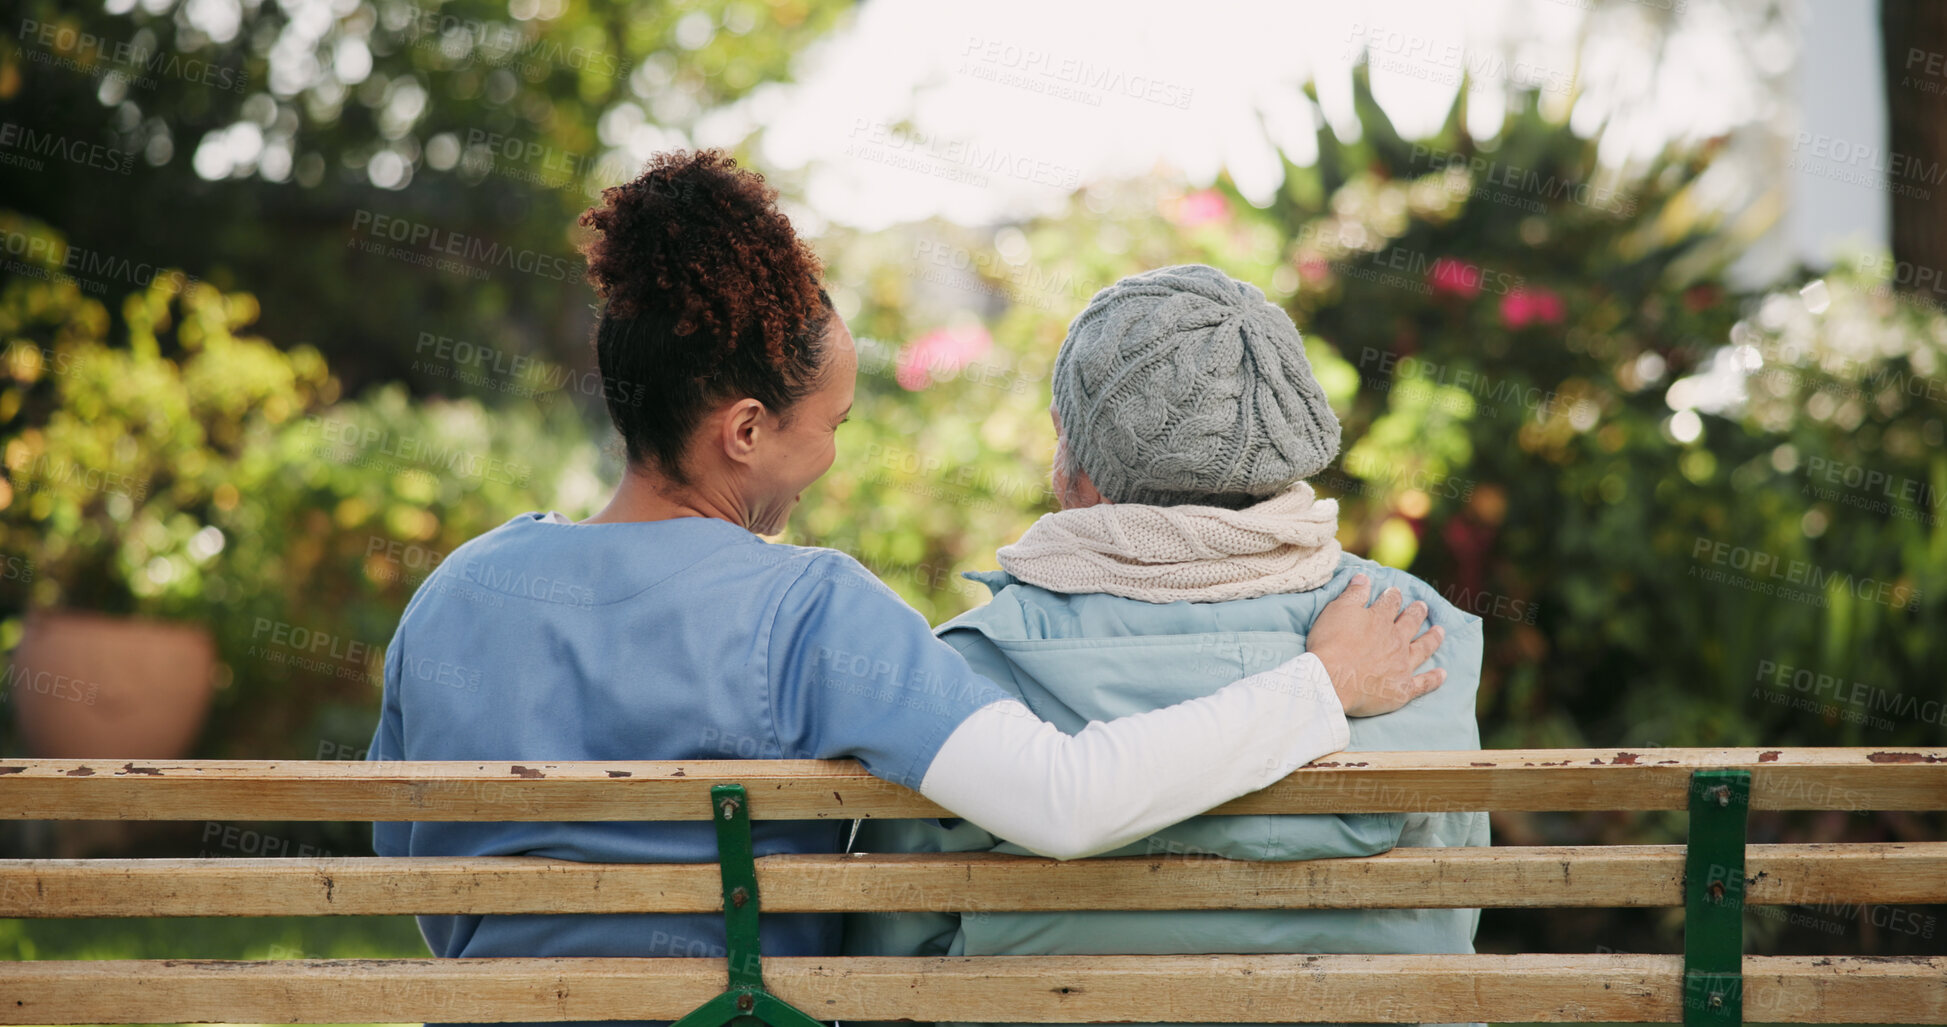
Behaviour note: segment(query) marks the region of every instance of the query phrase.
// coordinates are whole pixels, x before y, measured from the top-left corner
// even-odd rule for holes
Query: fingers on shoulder
[[[1336,604],[1341,603],[1355,603],[1361,607],[1368,605],[1370,599],[1371,585],[1369,577],[1364,574],[1356,574],[1348,585],[1332,602]]]

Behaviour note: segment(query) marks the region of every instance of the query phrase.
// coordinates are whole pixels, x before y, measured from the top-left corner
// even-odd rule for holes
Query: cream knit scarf
[[[1196,505],[1164,506],[1107,503],[1043,515],[1014,543],[997,550],[1001,567],[1020,581],[1063,593],[1103,593],[1155,603],[1180,600],[1213,602],[1309,590],[1332,578],[1340,561],[1336,500],[1317,500],[1311,486],[1301,481],[1288,490],[1240,511]]]

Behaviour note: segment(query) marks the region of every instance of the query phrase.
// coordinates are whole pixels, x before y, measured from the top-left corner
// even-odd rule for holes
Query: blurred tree
[[[317,344],[350,388],[385,378],[433,384],[415,360],[431,338],[462,339],[499,355],[532,354],[582,364],[592,317],[570,226],[602,186],[627,179],[652,151],[699,141],[738,143],[749,127],[725,109],[787,75],[793,53],[834,26],[846,5],[832,0],[606,0],[570,4],[563,0],[278,0],[113,0],[83,9],[57,0],[25,0],[0,39],[0,89],[11,150],[40,155],[36,163],[0,164],[0,204],[50,224],[77,248],[68,270],[112,300],[145,284],[110,266],[177,267],[225,288],[245,285],[264,300],[263,328],[274,338]],[[94,145],[109,148],[93,165],[75,157]]]
[[[1494,139],[1468,134],[1463,96],[1435,137],[1403,141],[1357,79],[1361,131],[1351,142],[1322,127],[1314,166],[1286,166],[1283,191],[1260,211],[1227,186],[1189,193],[1157,181],[1091,184],[1060,213],[996,231],[929,223],[902,233],[826,236],[834,278],[863,348],[859,413],[842,437],[841,458],[794,519],[791,540],[852,550],[936,620],[978,603],[985,594],[951,573],[994,566],[992,551],[1050,508],[1047,370],[1071,319],[1097,288],[1129,273],[1169,263],[1206,262],[1259,285],[1293,313],[1345,424],[1345,452],[1316,484],[1339,499],[1347,548],[1414,571],[1489,624],[1483,723],[1494,746],[1937,742],[1945,725],[1909,716],[1868,722],[1837,706],[1819,718],[1770,702],[1760,666],[1812,667],[1908,693],[1947,668],[1923,626],[1947,609],[1947,560],[1937,556],[1939,504],[1903,505],[1821,490],[1808,469],[1841,465],[1926,484],[1940,475],[1942,324],[1838,275],[1806,295],[1740,296],[1723,281],[1724,268],[1766,227],[1758,215],[1723,216],[1702,198],[1717,147],[1674,148],[1643,168],[1601,166],[1597,142],[1543,116],[1531,95],[1517,98]],[[986,327],[989,346],[954,347],[928,341],[970,323]],[[1807,321],[1788,350],[1765,341],[1791,313]],[[942,374],[902,374],[911,362],[957,353]],[[1749,573],[1752,559],[1770,561],[1782,577]]]
[[[1933,0],[1879,0],[1884,91],[1887,103],[1888,160],[1914,163],[1928,182],[1939,183],[1941,170],[1947,167],[1947,6]],[[1938,287],[1941,276],[1947,276],[1947,205],[1932,190],[1907,187],[1889,189],[1893,255],[1896,260],[1931,272],[1930,281],[1909,277],[1899,286],[1906,289]]]

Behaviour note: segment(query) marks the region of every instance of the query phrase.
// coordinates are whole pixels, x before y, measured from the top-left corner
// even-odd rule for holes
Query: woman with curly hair
[[[628,455],[625,476],[602,512],[576,523],[553,511],[524,513],[457,548],[415,593],[387,651],[382,712],[370,759],[566,761],[857,757],[872,774],[919,791],[952,812],[1034,852],[1067,859],[1105,851],[1260,787],[1347,742],[1346,717],[1393,710],[1438,682],[1413,673],[1440,640],[1437,630],[1415,638],[1425,609],[1345,599],[1312,629],[1309,653],[1192,701],[1063,734],[977,672],[859,562],[835,550],[766,543],[835,458],[835,432],[852,407],[857,361],[852,339],[820,284],[821,265],[775,205],[775,192],[720,151],[663,154],[581,219],[599,234],[588,246],[589,277],[605,303],[595,341],[609,411]],[[714,862],[714,829],[705,822],[490,823],[377,823],[374,846],[381,855],[530,855],[596,862]],[[722,956],[724,939],[717,915],[421,916],[426,941],[441,956]],[[766,953],[814,956],[838,951],[837,915],[768,915],[761,928]],[[839,823],[758,821],[754,826],[757,855],[840,851]]]

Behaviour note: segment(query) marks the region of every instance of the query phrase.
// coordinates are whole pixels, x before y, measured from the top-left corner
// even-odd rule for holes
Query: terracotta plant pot
[[[209,631],[199,625],[107,616],[83,611],[42,610],[29,613],[23,636],[0,680],[12,705],[26,755],[41,758],[178,758],[189,752],[207,716],[212,699],[215,646]]]

